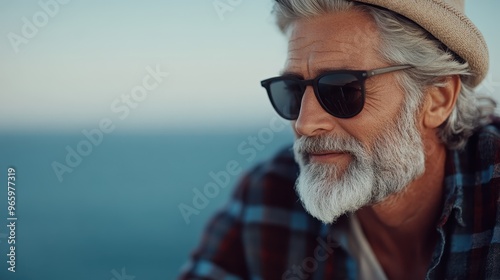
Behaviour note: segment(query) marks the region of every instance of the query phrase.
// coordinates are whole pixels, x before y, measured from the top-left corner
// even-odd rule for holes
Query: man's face
[[[391,73],[369,78],[366,82],[366,97],[364,109],[353,118],[341,119],[332,116],[323,110],[315,96],[312,87],[307,88],[302,100],[300,116],[293,124],[297,139],[294,148],[296,159],[302,169],[297,184],[297,190],[305,207],[311,214],[324,222],[332,222],[343,214],[355,211],[367,204],[379,202],[392,194],[400,191],[409,183],[423,173],[425,165],[421,137],[414,121],[414,109],[405,107],[403,91],[397,86],[395,75]],[[375,24],[369,15],[354,11],[350,11],[321,16],[312,19],[296,21],[289,30],[289,50],[284,72],[297,74],[306,79],[312,79],[325,71],[338,69],[367,70],[391,66],[382,60],[378,52],[379,36]]]

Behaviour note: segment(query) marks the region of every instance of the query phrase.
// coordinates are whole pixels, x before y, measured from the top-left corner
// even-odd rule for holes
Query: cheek
[[[389,123],[393,123],[398,116],[399,116],[404,104],[404,94],[393,84],[384,84],[380,83],[376,86],[371,86],[366,88],[367,94],[365,98],[365,105],[361,115],[361,122],[366,122],[365,125],[376,128],[379,128]]]
[[[297,131],[296,130],[296,121],[291,121],[290,124],[296,139],[300,137]]]
[[[401,102],[396,102],[388,101],[388,104],[384,104],[382,100],[367,100],[365,105],[366,111],[365,109],[358,115],[352,119],[344,120],[343,125],[344,130],[359,141],[371,154],[376,139],[385,133],[389,129],[393,128],[397,118],[400,117],[401,106]],[[377,108],[372,108],[372,106],[377,106]]]

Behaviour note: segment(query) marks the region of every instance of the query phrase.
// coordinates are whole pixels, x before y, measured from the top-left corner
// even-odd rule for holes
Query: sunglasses
[[[365,91],[365,80],[373,76],[411,68],[414,66],[406,65],[400,65],[366,71],[350,70],[339,70],[326,72],[313,79],[305,80],[299,77],[292,75],[286,75],[272,78],[261,81],[261,85],[266,89],[270,100],[274,108],[280,116],[288,120],[295,120],[299,117],[301,102],[307,86],[312,86],[316,97],[323,109],[330,114],[338,118],[350,118],[355,116],[361,112],[364,106],[366,92]]]

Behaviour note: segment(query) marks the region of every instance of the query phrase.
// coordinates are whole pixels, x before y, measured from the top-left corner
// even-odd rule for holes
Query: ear
[[[446,121],[455,106],[462,85],[460,77],[457,75],[446,77],[442,83],[442,87],[433,86],[428,89],[426,93],[426,105],[423,112],[423,126],[429,128],[437,128]]]

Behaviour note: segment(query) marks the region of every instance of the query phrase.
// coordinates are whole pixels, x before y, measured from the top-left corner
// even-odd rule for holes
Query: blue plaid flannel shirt
[[[227,205],[209,222],[200,244],[183,270],[179,279],[291,279],[357,279],[358,270],[356,262],[345,249],[343,237],[338,234],[338,227],[345,223],[345,216],[333,225],[325,225],[305,212],[294,190],[294,184],[299,171],[289,147],[271,160],[256,167],[243,178]],[[493,124],[483,127],[470,138],[464,151],[447,151],[444,186],[446,191],[443,210],[436,229],[440,236],[427,272],[427,279],[500,279],[500,119],[496,118]]]

